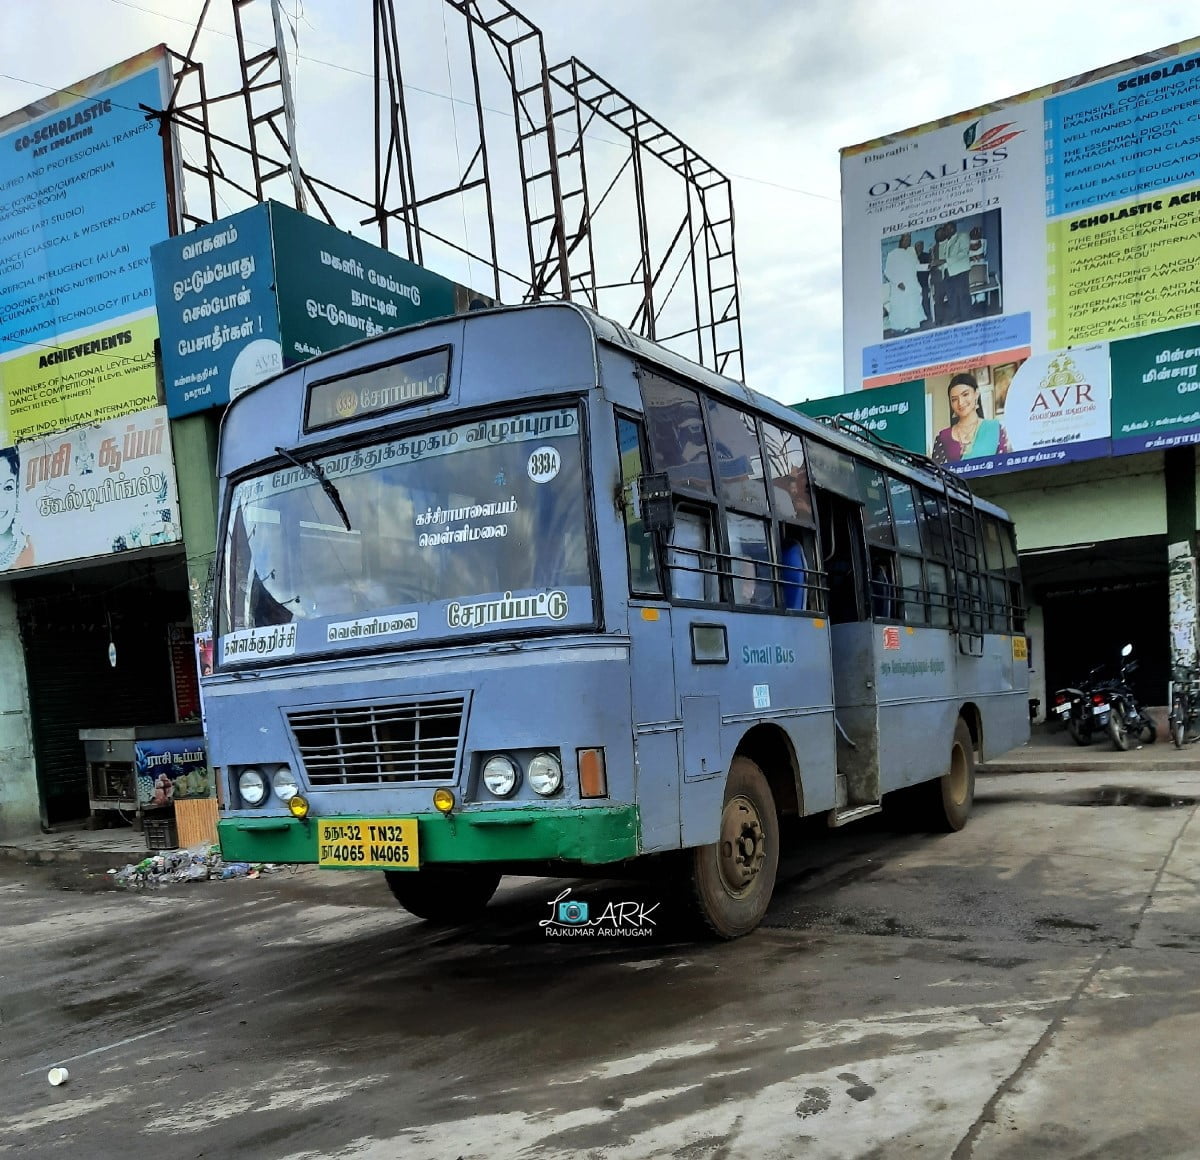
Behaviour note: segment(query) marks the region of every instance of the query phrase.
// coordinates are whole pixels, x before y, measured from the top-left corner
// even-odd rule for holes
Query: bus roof
[[[628,350],[642,361],[752,408],[779,423],[795,427],[833,447],[872,462],[927,486],[959,493],[964,499],[973,494],[964,480],[926,457],[873,437],[866,429],[850,430],[812,418],[729,377],[720,374],[634,332],[580,304],[571,301],[553,300],[513,306],[499,306],[457,315],[439,317],[361,340],[319,355],[260,382],[239,395],[239,399],[285,377],[296,376],[305,382],[321,372],[324,363],[343,360],[347,353],[389,344],[389,340],[452,323],[469,325],[473,318],[533,312],[569,311],[584,320],[595,342]],[[974,495],[975,506],[1008,522],[1009,516],[1001,507]],[[229,408],[236,409],[236,399]]]

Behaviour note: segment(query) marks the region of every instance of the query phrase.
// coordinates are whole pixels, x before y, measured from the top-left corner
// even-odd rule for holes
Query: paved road
[[[0,1156],[322,1158],[445,1160],[504,1157],[845,1158],[1198,1157],[1200,1112],[1193,1094],[1200,1046],[1199,774],[1121,774],[982,778],[975,817],[963,834],[930,839],[870,824],[835,832],[799,826],[765,927],[733,945],[686,942],[662,900],[650,936],[549,938],[540,924],[562,884],[527,879],[504,888],[482,924],[468,931],[432,931],[401,915],[376,877],[301,872],[129,894],[67,868],[0,865]],[[611,901],[653,906],[660,897],[644,883],[572,884],[595,918]],[[71,1081],[51,1088],[46,1070],[65,1061]]]

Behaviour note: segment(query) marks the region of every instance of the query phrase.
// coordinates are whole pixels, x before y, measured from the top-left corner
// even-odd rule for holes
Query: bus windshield
[[[542,628],[591,622],[590,576],[579,414],[572,406],[528,412],[436,429],[325,456],[283,450],[289,465],[240,482],[233,491],[225,535],[220,630],[226,641],[225,660],[271,651],[262,646],[237,649],[238,638],[260,639],[270,626],[295,625],[295,651],[355,638],[411,633],[408,639],[460,634],[464,630]],[[414,613],[369,623],[361,618],[414,609]]]

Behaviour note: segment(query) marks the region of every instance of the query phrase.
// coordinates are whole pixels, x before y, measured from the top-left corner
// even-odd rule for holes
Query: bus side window
[[[708,512],[682,507],[676,509],[668,556],[668,564],[672,596],[679,600],[715,603],[719,600],[719,586],[713,547],[712,524]]]
[[[928,575],[930,612],[931,623],[936,627],[949,628],[951,623],[950,608],[950,597],[948,571],[944,564],[928,561],[926,567]]]
[[[818,574],[813,570],[816,559],[815,541],[811,529],[783,525],[780,530],[781,542],[779,575],[783,607],[789,610],[822,611],[821,591]]]
[[[774,585],[772,581],[773,563],[771,559],[769,527],[767,521],[750,516],[726,512],[726,527],[729,543],[730,560],[729,564],[735,604],[759,607],[772,607],[774,603]]]
[[[645,471],[641,424],[624,417],[617,417],[617,433],[621,468],[622,502],[626,534],[629,585],[632,594],[662,595],[662,589],[656,562],[653,538],[645,529],[638,504],[636,481]]]
[[[900,611],[897,595],[895,553],[875,546],[869,548],[871,580],[870,578],[872,614],[873,618],[884,619],[900,619]]]
[[[1008,601],[1011,612],[1012,627],[1014,632],[1023,632],[1025,628],[1025,613],[1022,583],[1014,529],[1010,523],[999,524],[1004,554]]]
[[[888,486],[883,472],[873,465],[857,461],[855,468],[863,501],[863,521],[869,548],[869,582],[872,618],[895,619],[900,617],[897,594],[896,552],[892,550],[896,541],[888,498]]]
[[[902,555],[901,562],[904,620],[909,623],[923,624],[927,622],[926,605],[926,592],[923,580],[921,559]],[[937,565],[926,565],[931,571],[930,587],[933,587],[932,571]],[[935,624],[940,624],[935,615],[931,621]]]
[[[714,494],[706,433],[698,393],[645,371],[641,376],[642,393],[654,472],[667,472],[673,490],[682,490],[710,497]]]

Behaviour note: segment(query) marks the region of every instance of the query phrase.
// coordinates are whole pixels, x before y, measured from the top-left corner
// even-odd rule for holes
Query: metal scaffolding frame
[[[612,315],[634,332],[667,344],[716,371],[740,378],[744,372],[730,180],[639,106],[575,57],[548,67],[541,31],[505,0],[441,0],[457,17],[458,44],[469,63],[474,108],[455,179],[429,180],[414,149],[403,56],[418,49],[406,42],[395,0],[372,0],[373,188],[359,191],[306,170],[296,152],[293,101],[277,0],[270,0],[274,35],[271,44],[254,45],[246,31],[246,14],[255,0],[228,0],[240,82],[233,90],[212,95],[194,51],[203,27],[213,25],[212,0],[205,0],[187,53],[172,55],[176,81],[167,110],[148,112],[162,121],[165,148],[185,182],[191,205],[177,207],[177,228],[188,229],[274,196],[342,228],[367,228],[381,246],[424,265],[434,243],[487,268],[496,301],[574,299]],[[629,154],[605,188],[599,189],[588,155],[596,126],[617,129]],[[500,193],[498,167],[506,159],[517,170],[524,243],[501,242],[498,220],[515,209]],[[661,225],[662,205],[648,203],[649,168],[675,182],[684,212],[668,228]],[[598,278],[596,227],[606,227],[604,254],[632,255],[631,272],[609,283]],[[456,198],[465,206],[462,237],[431,225],[432,210]],[[484,101],[485,84],[506,86],[512,115],[499,116]],[[483,226],[467,237],[466,204]],[[236,127],[222,134],[212,127],[217,116]],[[631,290],[637,306],[627,310]]]

